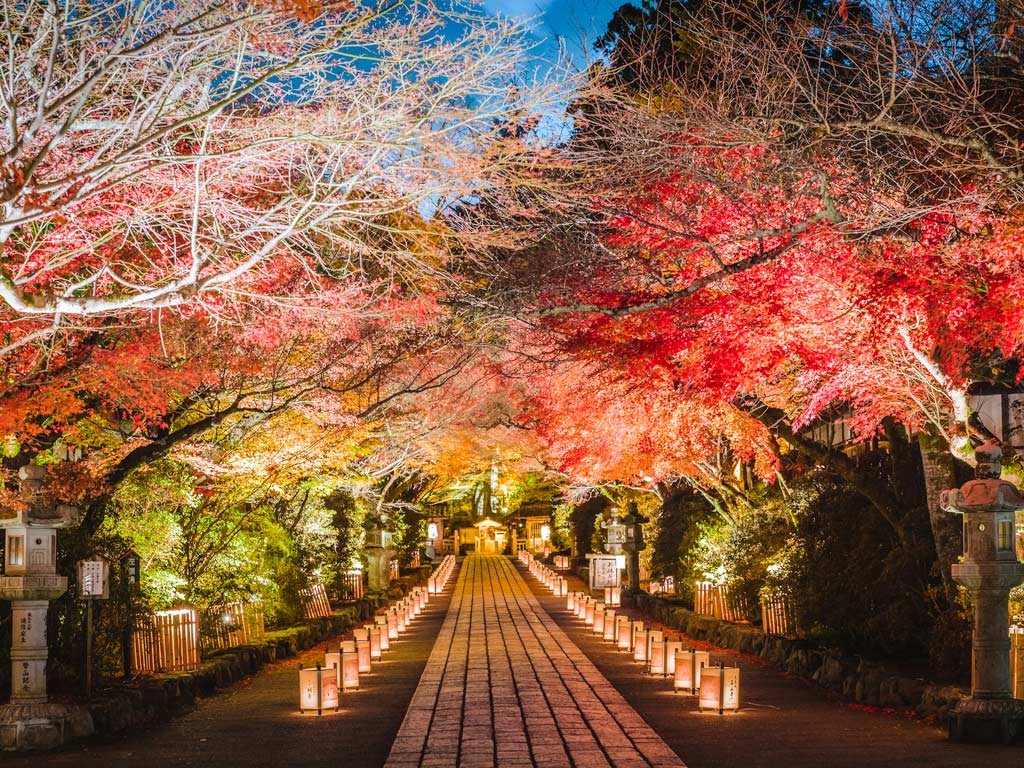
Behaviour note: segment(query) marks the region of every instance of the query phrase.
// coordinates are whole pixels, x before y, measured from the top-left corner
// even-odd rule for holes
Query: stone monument
[[[609,519],[602,521],[600,525],[606,532],[606,542],[604,546],[607,554],[587,554],[589,579],[589,585],[592,590],[620,586],[620,576],[619,561],[622,556],[623,550],[622,546],[625,539],[625,527],[619,519],[617,508],[611,507]]]
[[[625,540],[622,545],[622,549],[627,553],[626,564],[627,577],[626,592],[635,593],[640,590],[639,559],[639,553],[647,548],[644,540],[642,525],[649,520],[639,514],[636,502],[630,504],[630,510],[622,522],[625,527]]]
[[[964,553],[962,562],[951,566],[953,580],[969,589],[974,609],[972,695],[958,704],[950,719],[950,738],[959,741],[1009,742],[1024,732],[1024,701],[1013,699],[1009,661],[1008,596],[1011,589],[1024,581],[1024,565],[1018,561],[1016,553],[1015,512],[1024,507],[1024,498],[1014,485],[1001,479],[1001,451],[997,442],[991,441],[977,448],[975,478],[957,489],[944,492],[941,499],[942,509],[963,515]]]
[[[0,577],[0,598],[12,602],[12,690],[10,702],[0,708],[0,750],[50,749],[67,742],[83,728],[81,709],[48,703],[46,676],[48,652],[46,631],[49,602],[66,593],[68,577],[56,575],[57,529],[77,524],[77,510],[70,506],[50,503],[44,499],[42,491],[46,472],[42,466],[28,465],[19,470],[19,508],[0,511],[0,527],[5,528],[5,553],[4,576]]]
[[[618,516],[618,510],[615,506],[610,508],[610,516],[608,520],[602,521],[601,526],[606,532],[606,540],[605,549],[609,554],[618,555],[623,554],[623,546],[626,536],[626,527]]]
[[[366,533],[363,555],[367,569],[367,592],[381,594],[387,592],[390,586],[390,562],[397,552],[392,545],[392,533],[382,529],[379,520],[374,520]]]

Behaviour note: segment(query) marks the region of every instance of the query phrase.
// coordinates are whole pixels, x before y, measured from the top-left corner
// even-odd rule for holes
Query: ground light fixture
[[[722,714],[726,711],[735,711],[739,709],[740,695],[740,667],[727,667],[720,662],[717,666],[706,667],[701,674],[699,687],[698,706],[701,711],[710,710]]]
[[[602,637],[604,641],[614,642],[616,638],[616,611],[613,609],[606,608],[604,622],[604,629]]]
[[[632,628],[629,616],[616,616],[617,631],[616,632],[616,645],[621,650],[629,650],[631,646],[632,634]]]
[[[612,587],[605,587],[605,597],[604,601],[608,606],[621,606],[621,587],[617,586]]]
[[[325,711],[333,711],[339,708],[339,697],[337,669],[331,666],[323,667],[318,662],[314,668],[299,668],[299,694],[300,712],[305,713],[315,713],[319,716]]]
[[[684,651],[678,651],[675,655],[674,682],[674,690],[694,693],[699,689],[702,676],[702,670],[710,664],[710,654],[705,651],[698,651],[694,649]]]
[[[666,639],[664,643],[664,668],[663,673],[665,677],[674,676],[675,672],[675,666],[676,654],[681,651],[683,645],[681,641],[677,639]]]

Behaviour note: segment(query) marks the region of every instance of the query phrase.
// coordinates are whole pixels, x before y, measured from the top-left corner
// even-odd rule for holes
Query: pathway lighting
[[[605,621],[604,625],[603,638],[605,641],[614,642],[616,639],[616,611],[613,609],[606,609],[605,614]]]
[[[633,656],[634,660],[640,662],[647,662],[647,656],[648,640],[650,633],[644,629],[634,633]]]
[[[339,696],[337,680],[337,669],[333,667],[322,668],[319,663],[313,668],[299,669],[299,687],[300,711],[306,713],[315,711],[318,716],[326,710],[336,710],[339,705]]]
[[[382,656],[381,633],[380,627],[376,625],[365,625],[365,630],[369,640],[370,653],[371,659],[379,660]]]
[[[678,692],[684,690],[690,693],[696,692],[700,687],[703,669],[710,665],[710,654],[705,651],[698,651],[693,648],[688,651],[678,651],[675,655],[674,682],[674,690]]]
[[[675,668],[676,654],[683,649],[681,640],[665,640],[664,645],[664,669],[663,673],[666,677],[675,675]]]
[[[699,687],[699,696],[698,705],[700,710],[711,709],[721,714],[727,710],[734,711],[739,709],[740,687],[740,667],[727,667],[721,664],[705,668],[701,675]]]
[[[603,636],[604,632],[606,611],[603,607],[599,610],[595,609],[594,615],[593,632],[596,635]],[[603,603],[597,604],[603,606]]]
[[[615,586],[617,587],[605,587],[605,603],[610,606],[621,606],[621,587]]]
[[[631,648],[632,630],[631,622],[628,616],[616,616],[616,622],[617,628],[616,632],[617,646],[620,650],[628,650]]]

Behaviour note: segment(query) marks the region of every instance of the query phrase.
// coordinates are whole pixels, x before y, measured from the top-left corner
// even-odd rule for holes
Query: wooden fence
[[[724,620],[734,622],[747,620],[752,612],[746,600],[739,595],[727,585],[715,585],[710,582],[696,581],[694,589],[694,610],[696,614],[711,616]]]
[[[360,599],[364,596],[363,579],[363,574],[361,570],[350,570],[342,575],[341,586],[342,599],[345,601],[355,601]]]
[[[209,608],[205,613],[201,636],[203,648],[211,650],[259,643],[263,639],[265,630],[262,606],[258,603],[247,603],[240,601]]]
[[[200,629],[196,611],[190,607],[167,611],[160,611],[137,621],[132,637],[132,673],[141,673],[191,671],[198,669],[201,657],[200,642]]]
[[[796,631],[796,617],[792,600],[787,596],[777,593],[763,594],[761,598],[762,628],[765,633],[773,635],[793,635]]]
[[[314,583],[308,589],[299,589],[299,595],[303,605],[304,616],[306,619],[325,618],[331,615],[332,611],[324,586],[320,583]]]

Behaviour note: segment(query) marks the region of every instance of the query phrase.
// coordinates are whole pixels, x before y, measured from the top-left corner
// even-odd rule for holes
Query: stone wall
[[[902,676],[886,665],[851,656],[844,656],[836,651],[819,648],[803,640],[766,634],[754,626],[732,623],[697,614],[667,599],[642,594],[635,597],[638,609],[654,619],[681,632],[689,638],[759,658],[778,669],[810,680],[824,688],[838,692],[847,700],[863,705],[913,711],[922,717],[934,717],[944,724],[949,713],[959,700],[969,695],[969,691],[958,687],[933,684],[923,679]]]

